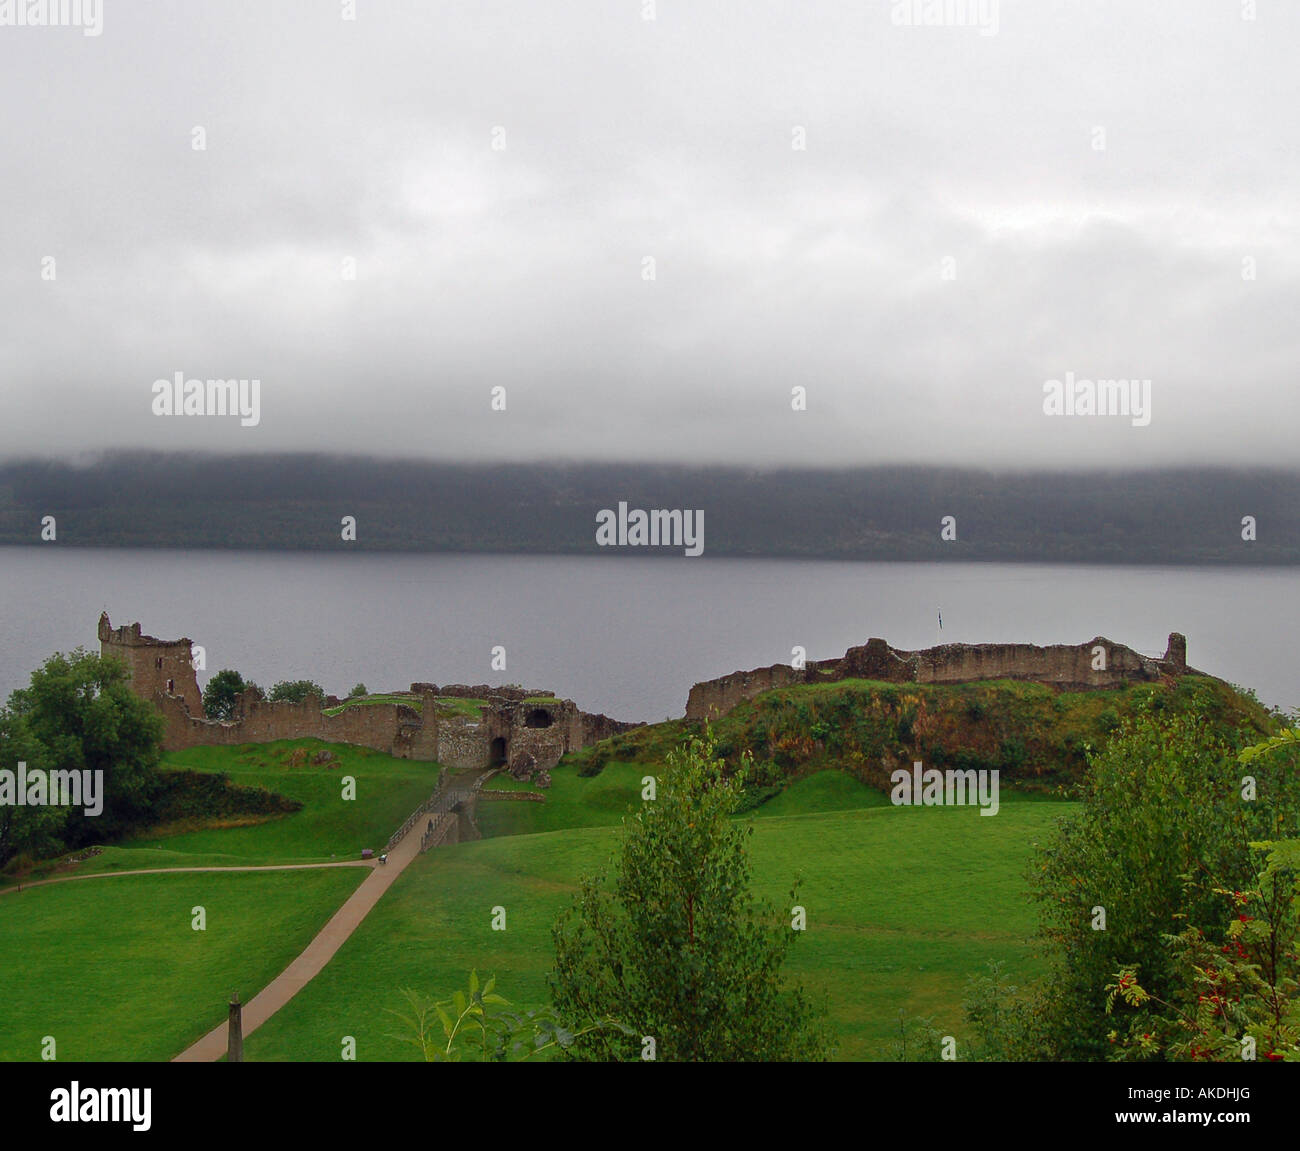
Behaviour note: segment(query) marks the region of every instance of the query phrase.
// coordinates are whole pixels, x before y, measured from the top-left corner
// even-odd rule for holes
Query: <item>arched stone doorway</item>
[[[496,737],[491,740],[489,746],[489,766],[503,766],[507,760],[507,745],[505,737]]]

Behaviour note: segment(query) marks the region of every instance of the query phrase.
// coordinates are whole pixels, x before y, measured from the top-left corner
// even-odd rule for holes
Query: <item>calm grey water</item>
[[[0,549],[0,693],[7,697],[51,651],[97,646],[96,620],[107,609],[115,626],[139,620],[145,632],[170,639],[186,636],[207,648],[207,673],[230,666],[265,686],[281,679],[312,678],[340,695],[362,680],[371,691],[404,688],[411,682],[523,683],[575,699],[580,707],[625,719],[653,721],[682,714],[691,683],[738,669],[789,660],[793,645],[803,645],[810,659],[831,658],[875,635],[907,649],[933,645],[939,637],[935,609],[943,609],[942,641],[1078,643],[1099,634],[1151,654],[1162,654],[1168,631],[1184,631],[1192,666],[1254,688],[1265,702],[1292,709],[1300,704],[1298,572],[1286,569],[1163,568],[895,564],[694,558],[454,556],[71,549],[55,546]],[[506,647],[506,671],[489,669],[493,645]]]

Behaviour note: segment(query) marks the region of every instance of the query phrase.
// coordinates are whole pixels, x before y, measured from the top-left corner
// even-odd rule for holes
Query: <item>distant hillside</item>
[[[595,538],[597,512],[626,501],[631,508],[703,510],[705,555],[892,560],[968,560],[1116,563],[1300,564],[1300,472],[1179,470],[1083,473],[1005,473],[916,467],[765,471],[595,464],[465,465],[300,455],[217,457],[137,454],[113,455],[89,467],[33,460],[0,465],[0,544],[39,543],[42,517],[56,516],[59,543],[74,546],[186,547],[583,554],[681,555],[681,548],[601,548]],[[348,514],[357,519],[356,543],[341,542],[339,521]],[[1242,541],[1242,517],[1255,516],[1257,541]],[[956,541],[940,540],[941,519],[956,518]]]
[[[1189,676],[1170,682],[1126,685],[1118,689],[1070,692],[1023,681],[999,680],[951,685],[892,684],[861,680],[793,686],[768,692],[740,704],[713,724],[719,754],[734,765],[745,750],[753,753],[752,802],[761,803],[793,782],[826,769],[845,769],[862,782],[887,792],[890,772],[920,759],[926,767],[1000,771],[1001,785],[1051,792],[1078,782],[1086,769],[1086,746],[1100,747],[1123,721],[1143,709],[1193,714],[1232,747],[1273,734],[1277,722],[1267,709],[1222,682],[1208,677]],[[597,775],[607,763],[658,764],[697,724],[679,720],[643,727],[566,756],[561,765],[573,765],[581,775]]]

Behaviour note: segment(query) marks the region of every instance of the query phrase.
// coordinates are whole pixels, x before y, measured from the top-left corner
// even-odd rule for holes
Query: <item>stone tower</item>
[[[1186,636],[1177,632],[1169,634],[1167,646],[1163,660],[1173,672],[1179,673],[1187,671],[1186,652]]]
[[[144,698],[153,700],[159,694],[182,698],[193,716],[202,718],[204,714],[194,666],[191,640],[166,641],[142,634],[139,622],[113,629],[106,611],[99,619],[98,632],[102,656],[114,656],[128,666],[132,691]]]

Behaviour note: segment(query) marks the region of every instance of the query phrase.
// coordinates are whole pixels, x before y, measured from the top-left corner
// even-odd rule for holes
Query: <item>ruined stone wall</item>
[[[824,661],[818,665],[820,678],[824,681],[832,681],[845,678],[863,678],[893,683],[913,682],[918,678],[916,653],[895,650],[883,639],[871,638],[866,645],[849,648],[841,661]]]
[[[556,726],[548,728],[535,728],[515,727],[509,744],[507,765],[512,775],[523,778],[538,771],[552,770],[567,749],[564,728]]]
[[[579,730],[573,740],[572,746],[579,748],[645,725],[643,724],[615,720],[603,714],[595,714],[580,712],[578,718]]]
[[[805,671],[794,669],[788,665],[779,664],[768,667],[734,673],[712,680],[695,684],[690,690],[686,711],[686,719],[702,720],[713,714],[724,715],[741,702],[769,690],[805,681]]]
[[[458,769],[480,769],[489,766],[490,759],[488,730],[482,723],[463,716],[451,716],[437,719],[437,761],[446,766]]]
[[[503,737],[508,765],[532,755],[538,768],[550,770],[565,752],[582,747],[609,732],[637,726],[581,713],[571,702],[556,699],[542,707],[507,702],[484,708],[480,719],[439,711],[433,696],[422,696],[420,708],[388,703],[353,706],[336,715],[325,715],[314,700],[273,703],[247,695],[240,698],[235,720],[224,722],[193,716],[182,698],[156,692],[153,701],[166,717],[165,748],[171,750],[207,744],[234,745],[288,739],[313,738],[368,747],[402,758],[435,761],[456,769],[480,769],[491,765],[491,740]],[[551,727],[528,728],[527,715],[541,709],[553,716]]]
[[[1161,674],[1155,662],[1125,647],[1098,637],[1084,646],[1056,645],[1045,647],[1020,644],[951,645],[918,653],[918,683],[950,683],[1003,678],[1029,680],[1062,687],[1087,690],[1117,687],[1122,682],[1157,681]],[[1097,647],[1104,652],[1104,669],[1095,668]]]
[[[325,715],[313,699],[297,703],[242,699],[241,717],[227,723],[193,716],[180,698],[158,695],[154,702],[160,707],[167,723],[163,746],[168,750],[211,744],[230,745],[302,738],[312,738],[367,747],[403,758],[412,758],[412,742],[421,727],[419,715],[410,708],[392,704],[376,704],[350,708],[335,716]]]
[[[432,693],[422,693],[420,697],[420,725],[413,729],[409,742],[409,759],[436,761],[438,757],[438,739],[439,725],[436,721],[437,712]]]
[[[1200,674],[1186,665],[1186,637],[1172,632],[1164,658],[1154,659],[1100,636],[1081,645],[981,644],[952,644],[916,651],[893,649],[884,639],[872,638],[865,645],[849,648],[842,660],[820,661],[798,670],[783,664],[733,674],[693,685],[688,698],[686,719],[700,720],[713,715],[723,715],[742,702],[774,688],[807,682],[834,682],[852,677],[894,683],[950,684],[996,679],[1020,679],[1073,690],[1094,690],[1117,687],[1122,682],[1152,682],[1164,676]]]

